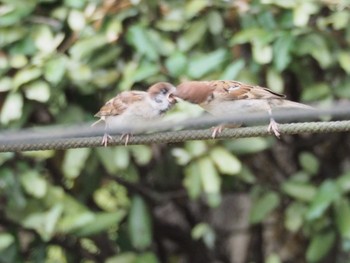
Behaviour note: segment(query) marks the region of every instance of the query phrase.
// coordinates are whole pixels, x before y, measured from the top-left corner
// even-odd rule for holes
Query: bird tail
[[[315,108],[311,106],[297,102],[292,101],[288,100],[285,100],[281,101],[281,100],[276,103],[273,102],[272,105],[273,108],[296,108],[308,110],[315,110]],[[278,102],[282,102],[283,103],[278,103]]]
[[[97,124],[102,121],[105,121],[105,116],[101,116],[103,117],[99,117],[101,118],[92,124],[91,123],[91,127],[95,126]]]

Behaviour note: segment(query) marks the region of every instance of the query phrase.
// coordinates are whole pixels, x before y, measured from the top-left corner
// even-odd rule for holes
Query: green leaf
[[[0,122],[4,124],[8,124],[10,122],[18,119],[22,117],[23,100],[22,95],[19,93],[11,93],[9,94],[8,94],[2,107],[0,113]]]
[[[178,39],[178,45],[180,50],[184,52],[188,51],[194,46],[198,43],[202,41],[203,38],[206,31],[207,27],[205,20],[198,20],[190,25],[189,29]]]
[[[137,257],[134,263],[159,263],[159,262],[156,256],[153,252],[145,252],[147,253],[143,253]]]
[[[340,64],[340,65],[344,70],[346,73],[350,74],[350,51],[345,52],[345,51],[338,53],[338,60]]]
[[[25,227],[30,228],[36,230],[43,240],[46,241],[50,240],[55,233],[57,223],[63,211],[63,206],[60,204],[58,204],[54,206],[48,211],[43,213],[33,213],[26,217],[22,222]]]
[[[55,36],[54,37],[53,33],[48,25],[42,25],[36,28],[35,28],[33,36],[34,36],[34,42],[37,49],[44,53],[50,53],[54,52],[64,39],[64,33],[60,33]]]
[[[152,229],[151,218],[150,213],[145,202],[141,197],[137,195],[133,197],[129,215],[128,222],[128,229],[131,242],[133,246],[137,249],[141,249],[141,250],[145,249],[151,245],[152,241]]]
[[[102,213],[96,213],[93,220],[85,224],[73,231],[73,235],[81,237],[85,237],[98,234],[104,231],[106,231],[112,227],[117,226],[124,218],[126,214],[124,210],[119,210],[119,211],[108,213],[100,212]]]
[[[229,152],[224,148],[219,146],[218,146],[214,148],[209,153],[211,158],[214,162],[218,168],[219,171],[224,174],[232,175],[236,174],[240,172],[242,168],[242,164],[241,163],[234,155]]]
[[[40,77],[42,73],[41,70],[41,69],[33,67],[29,68],[24,68],[17,72],[13,79],[14,88],[16,89],[22,85],[36,79]]]
[[[47,182],[37,171],[33,170],[28,170],[28,171],[22,174],[21,177],[21,182],[23,186],[23,187],[27,193],[37,198],[41,198],[45,196],[47,192]]]
[[[264,220],[267,216],[270,213],[279,205],[280,201],[280,197],[274,192],[268,192],[255,201],[253,204],[250,215],[250,221],[253,225],[254,224],[258,223]]]
[[[320,165],[318,159],[312,154],[308,152],[302,152],[299,156],[299,162],[303,169],[308,173],[312,175],[314,175],[318,173],[319,167]]]
[[[136,49],[138,53],[145,56],[149,59],[153,61],[158,59],[159,55],[157,49],[156,49],[154,44],[152,41],[148,31],[145,27],[139,24],[137,24],[130,27],[129,28],[126,35],[126,38],[129,44],[130,44]]]
[[[300,55],[310,55],[316,60],[317,60],[320,65],[323,69],[327,68],[332,64],[333,58],[333,57],[328,47],[327,40],[319,34],[313,33],[314,34],[309,34],[304,37],[300,37],[296,43],[293,47],[294,52],[295,52]]]
[[[319,5],[310,1],[305,1],[298,3],[294,8],[293,18],[294,24],[295,26],[304,27],[306,26],[309,20],[310,16],[318,11],[318,7]]]
[[[261,28],[256,28],[253,27],[239,31],[233,37],[230,42],[231,45],[242,44],[244,44],[249,42],[253,42],[260,39],[265,39],[270,37],[271,36],[271,32],[269,32]]]
[[[134,79],[131,81],[136,82],[143,81],[148,78],[155,75],[155,74],[159,72],[159,65],[154,63],[151,63],[147,61],[142,61],[139,66],[134,72],[132,78]]]
[[[315,196],[317,192],[317,188],[314,185],[305,183],[289,181],[288,181],[284,183],[283,182],[282,188],[285,193],[292,197],[302,201],[310,202]]]
[[[19,22],[31,13],[35,7],[35,1],[27,1],[25,5],[6,5],[2,6],[2,12],[0,18],[0,27],[5,27],[9,26],[14,25]]]
[[[284,88],[284,81],[282,75],[277,71],[272,68],[269,68],[267,72],[267,87],[276,92],[282,93]]]
[[[225,145],[227,149],[235,154],[240,155],[255,153],[260,152],[264,150],[269,148],[271,145],[270,141],[264,138],[258,137],[254,137],[256,138],[241,138],[225,142]]]
[[[307,213],[306,218],[309,220],[314,220],[320,218],[325,212],[332,203],[340,197],[340,190],[339,188],[334,181],[328,180],[327,180],[320,186],[317,192],[315,197],[313,199]]]
[[[200,173],[202,185],[204,192],[209,193],[219,193],[220,191],[221,179],[216,169],[212,160],[208,157],[203,157],[198,160],[199,173]]]
[[[132,154],[135,159],[136,163],[140,165],[145,165],[147,164],[151,161],[152,157],[152,151],[150,147],[145,145],[134,145],[129,147]]]
[[[0,233],[0,252],[1,252],[13,244],[14,244],[15,240],[14,236],[8,233],[2,232],[4,233]]]
[[[258,63],[261,64],[266,64],[271,62],[273,57],[273,50],[271,46],[270,45],[266,45],[259,42],[254,42],[252,46],[252,51],[254,60]]]
[[[91,149],[87,148],[81,148],[79,149],[70,149],[66,151],[63,162],[62,169],[64,174],[66,178],[73,179],[79,176],[79,175],[84,168],[86,163],[87,158],[88,158],[91,151]]]
[[[336,201],[334,205],[335,217],[335,221],[338,231],[342,238],[349,239],[350,239],[350,204],[348,199],[342,198]]]
[[[336,237],[334,232],[328,231],[326,232],[317,234],[311,239],[311,243],[309,245],[307,249],[306,256],[307,262],[313,263],[314,262],[318,262],[322,259],[323,259],[325,255],[329,252],[333,245]]]
[[[265,262],[268,263],[280,263],[282,262],[278,254],[274,253],[270,254],[266,259]]]
[[[83,12],[76,10],[72,9],[69,14],[68,17],[67,21],[70,28],[74,31],[80,31],[85,27],[86,23],[85,16]]]
[[[285,215],[285,227],[290,231],[295,233],[296,232],[303,226],[304,222],[304,217],[307,210],[306,206],[304,204],[297,202],[293,202],[295,203],[290,204],[287,209]]]
[[[246,64],[244,60],[243,59],[239,59],[232,63],[227,66],[222,74],[219,78],[219,79],[224,80],[232,80],[236,78],[240,72],[245,66]]]
[[[193,162],[191,163],[185,167],[185,176],[184,181],[183,183],[187,191],[189,196],[191,199],[195,199],[199,197],[201,193],[202,188],[201,185],[201,176],[199,172],[199,169],[198,162]]]
[[[54,84],[55,84],[59,83],[62,79],[65,73],[67,64],[66,61],[66,57],[62,56],[56,56],[58,57],[54,57],[47,62],[46,63],[44,69],[44,76],[46,80]]]
[[[339,189],[341,189],[341,192],[344,193],[348,193],[350,190],[350,172],[348,172],[342,175],[337,178],[336,183]]]
[[[196,0],[189,0],[191,1],[186,1],[186,4],[184,9],[185,11],[185,16],[188,20],[193,17],[199,15],[201,10],[202,10],[208,6],[210,6],[209,5],[208,1]]]
[[[208,151],[208,147],[206,143],[203,141],[199,141],[199,140],[197,141],[190,141],[186,142],[185,148],[189,154],[193,157],[198,157],[203,155]]]
[[[165,64],[166,67],[169,72],[172,76],[177,77],[185,73],[187,69],[187,58],[184,53],[180,52],[175,52],[172,54],[166,59]]]
[[[135,263],[136,259],[137,258],[135,253],[131,252],[123,252],[119,254],[119,255],[108,258],[105,262],[106,263]]]
[[[315,84],[308,85],[308,87],[304,89],[303,89],[301,97],[303,101],[314,101],[321,100],[327,98],[331,95],[331,91],[329,85],[325,83],[313,83]]]
[[[24,93],[26,98],[28,99],[37,101],[42,102],[46,102],[49,100],[50,96],[50,88],[48,84],[44,81],[40,80],[36,80],[38,81],[35,81],[25,85],[24,88]]]
[[[217,11],[212,11],[208,14],[208,18],[207,20],[208,24],[208,28],[210,32],[214,35],[218,35],[223,33],[222,32],[224,28],[224,23],[222,15]]]
[[[219,49],[215,51],[213,51],[213,52],[194,57],[193,58],[189,63],[188,72],[187,72],[189,76],[196,79],[202,77],[206,74],[210,73],[212,71],[216,70],[221,67],[219,66],[222,64],[226,61],[230,59],[228,54],[226,50],[224,49]]]
[[[13,86],[13,79],[9,77],[5,77],[7,76],[0,78],[0,92],[3,92],[11,90]]]
[[[74,44],[69,50],[69,52],[73,59],[78,60],[84,60],[88,58],[98,49],[105,46],[107,43],[107,39],[105,35],[100,34],[96,34],[85,39],[81,39]]]
[[[198,240],[202,239],[206,246],[209,248],[213,249],[215,244],[216,236],[214,230],[206,223],[200,223],[196,225],[195,225],[191,232],[192,237],[194,240]]]

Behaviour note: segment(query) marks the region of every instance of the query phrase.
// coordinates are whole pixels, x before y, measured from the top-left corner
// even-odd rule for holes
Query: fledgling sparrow
[[[215,80],[211,81],[192,81],[184,82],[178,85],[174,94],[178,98],[197,104],[205,110],[215,116],[223,116],[231,113],[238,114],[267,111],[270,116],[270,122],[267,130],[279,138],[280,134],[277,123],[272,116],[272,109],[281,108],[290,108],[313,109],[313,108],[307,105],[287,100],[285,95],[277,93],[269,89],[263,87],[246,84],[237,81],[229,80]],[[214,138],[222,131],[223,127],[222,125],[214,128],[212,136]]]
[[[102,140],[102,145],[107,146],[108,140],[113,138],[108,133],[108,129],[111,128],[121,126],[127,124],[131,124],[140,123],[159,118],[177,102],[173,95],[176,89],[172,84],[165,82],[160,82],[153,85],[146,91],[126,91],[122,92],[115,97],[106,102],[94,116],[101,118],[92,125],[94,125],[101,121],[105,121],[105,133]],[[130,134],[122,134],[122,140],[125,136],[125,145],[127,145],[130,135]]]

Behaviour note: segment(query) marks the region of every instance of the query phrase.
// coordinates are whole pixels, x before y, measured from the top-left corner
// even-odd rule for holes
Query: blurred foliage
[[[194,141],[173,145],[135,146],[0,154],[0,262],[98,262],[117,263],[196,262],[331,262],[350,262],[350,206],[349,137],[344,134],[285,137],[279,142],[271,138],[253,138],[228,141]],[[322,103],[350,98],[350,4],[348,0],[234,0],[181,0],[177,1],[155,0],[3,0],[0,7],[0,128],[19,128],[58,124],[74,124],[92,120],[94,114],[107,99],[124,90],[145,89],[154,82],[167,81],[175,84],[188,79],[233,79],[267,86],[275,91],[286,93],[290,99]],[[247,208],[249,213],[244,229],[249,233],[251,245],[237,250],[228,237],[237,237],[234,228]],[[196,106],[180,104],[165,118],[180,119],[201,114]],[[251,207],[245,206],[231,217],[225,216],[241,202],[231,202],[229,207],[223,206],[228,197],[245,195],[252,203]],[[231,223],[215,225],[216,221],[226,219]],[[264,234],[272,226],[273,235]]]

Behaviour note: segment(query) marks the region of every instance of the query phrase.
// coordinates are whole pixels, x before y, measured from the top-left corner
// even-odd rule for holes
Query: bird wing
[[[215,88],[214,93],[214,97],[218,97],[224,100],[231,100],[252,99],[282,99],[286,97],[285,95],[277,93],[269,89],[263,87],[246,84],[236,81],[232,81],[218,80],[216,81],[210,81],[210,85]]]
[[[124,91],[108,101],[100,109],[95,115],[95,117],[112,116],[120,115],[124,113],[133,103],[143,100],[147,94],[146,92],[142,91]]]

